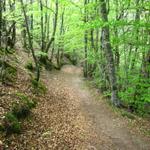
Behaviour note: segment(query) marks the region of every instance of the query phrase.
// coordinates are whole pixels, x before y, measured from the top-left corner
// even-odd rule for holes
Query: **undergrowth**
[[[18,99],[14,102],[12,106],[11,111],[7,112],[4,116],[3,120],[0,126],[0,131],[2,132],[6,132],[6,135],[13,134],[13,133],[17,133],[17,134],[21,133],[22,129],[21,125],[23,120],[28,117],[31,113],[32,109],[35,108],[37,103],[36,102],[34,99],[30,99],[29,97],[22,93],[16,93],[16,95]]]

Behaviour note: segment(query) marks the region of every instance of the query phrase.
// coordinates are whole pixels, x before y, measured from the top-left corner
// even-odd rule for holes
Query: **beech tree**
[[[117,107],[119,104],[119,102],[117,92],[118,92],[117,87],[116,75],[115,66],[113,55],[112,49],[110,41],[110,35],[109,26],[107,25],[108,21],[108,13],[109,13],[106,7],[106,2],[103,0],[100,1],[101,9],[101,14],[102,20],[104,24],[103,28],[102,26],[101,36],[102,48],[105,52],[106,58],[108,63],[109,69],[109,78],[111,86],[112,93],[111,97],[112,103],[116,105]]]
[[[39,65],[38,58],[36,57],[33,47],[32,39],[29,27],[28,20],[26,12],[25,7],[23,0],[19,0],[21,1],[21,5],[24,17],[26,30],[28,35],[29,46],[32,54],[32,56],[34,60],[36,68],[36,81],[39,81],[40,76],[40,72],[39,68],[40,70]]]

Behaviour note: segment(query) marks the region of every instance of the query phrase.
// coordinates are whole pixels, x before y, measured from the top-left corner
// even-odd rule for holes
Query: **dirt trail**
[[[67,102],[71,103],[68,105],[74,105],[76,111],[73,113],[77,113],[77,118],[74,120],[76,125],[79,122],[83,124],[84,124],[83,127],[87,125],[90,127],[86,128],[85,129],[85,138],[87,135],[86,148],[84,149],[95,150],[146,150],[150,150],[150,139],[131,133],[127,126],[127,122],[121,117],[113,112],[113,111],[109,105],[103,100],[102,99],[96,90],[92,90],[87,87],[81,74],[81,68],[75,67],[76,66],[71,66],[67,65],[69,66],[64,66],[60,72],[56,71],[52,73],[48,72],[47,72],[46,76],[48,85],[49,84],[50,89],[54,88],[55,90],[56,86],[58,90],[60,90],[64,87],[67,87],[65,92],[69,94],[71,93],[73,97]],[[99,101],[96,100],[99,99]]]

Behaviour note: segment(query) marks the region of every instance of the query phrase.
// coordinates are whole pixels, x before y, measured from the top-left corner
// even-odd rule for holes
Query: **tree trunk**
[[[84,68],[84,77],[87,77],[88,75],[88,64],[87,59],[88,53],[87,55],[88,46],[87,48],[88,40],[88,32],[89,31],[85,30],[84,37],[84,49],[85,53],[84,51],[85,55]],[[85,10],[84,15],[84,22],[86,25],[87,21],[87,7],[86,9],[88,2],[87,0],[84,1],[84,8],[85,6],[84,10],[85,8],[84,12]]]
[[[62,13],[61,18],[60,33],[60,39],[58,49],[57,54],[56,58],[57,56],[57,65],[59,69],[62,67],[62,61],[63,55],[64,43],[63,39],[64,41],[63,37],[64,33],[64,18],[65,8]]]
[[[104,49],[109,68],[109,78],[111,86],[112,95],[111,96],[111,100],[114,105],[119,106],[120,104],[119,105],[118,95],[117,86],[116,77],[115,66],[114,62],[113,53],[110,42],[110,34],[109,27],[108,25],[104,25],[102,28],[101,34],[102,42],[102,48]],[[106,3],[105,0],[100,0],[101,10],[101,16],[104,23],[108,23],[108,12],[106,7]]]
[[[2,45],[2,0],[0,0],[0,49]]]
[[[46,53],[47,53],[53,42],[55,38],[56,31],[57,27],[58,15],[58,11],[59,7],[58,4],[58,0],[56,0],[55,5],[56,9],[55,7],[56,10],[55,11],[54,26],[54,27],[51,39],[50,40],[48,43],[47,47],[46,48]]]
[[[40,4],[41,18],[41,50],[44,51],[45,46],[45,42],[44,29],[44,20],[43,16],[44,18],[43,13],[43,7],[42,0],[40,0]]]
[[[135,66],[137,56],[138,50],[138,44],[135,48],[134,55],[132,60],[131,67],[130,69],[133,70]],[[137,8],[136,10],[135,21],[138,21],[136,22],[140,21],[140,11],[139,7],[138,9],[140,0],[136,0],[136,4]],[[139,27],[137,27],[136,31],[135,35],[136,33],[136,40],[138,43],[139,39]]]
[[[36,81],[39,81],[40,75],[39,64],[37,59],[35,55],[32,43],[32,40],[29,28],[27,15],[26,14],[25,6],[24,5],[23,0],[20,0],[21,2],[22,9],[25,20],[25,24],[27,32],[29,44],[32,55],[33,58],[35,63],[36,69]]]

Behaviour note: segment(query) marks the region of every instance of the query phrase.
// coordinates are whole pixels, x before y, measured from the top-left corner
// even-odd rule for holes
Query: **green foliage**
[[[40,81],[34,80],[36,79],[32,79],[31,82],[31,84],[35,93],[38,94],[45,94],[47,90],[46,86]]]
[[[25,68],[32,72],[33,72],[35,68],[34,67],[32,61],[28,61],[25,66]]]
[[[5,115],[4,122],[3,126],[7,134],[17,133],[18,135],[21,131],[21,126],[18,120],[15,115],[10,112],[9,112]]]
[[[19,119],[27,117],[31,112],[31,110],[33,107],[34,109],[36,105],[36,101],[35,100],[31,100],[30,98],[23,94],[19,93],[15,94],[17,95],[20,101],[13,104],[12,113]]]
[[[129,112],[126,111],[122,111],[121,114],[123,117],[126,117],[130,119],[135,119],[134,115]]]
[[[69,52],[64,54],[64,57],[68,59],[69,62],[65,62],[65,61],[62,63],[67,63],[75,65],[77,65],[78,61],[77,63],[78,57],[78,56],[76,52],[74,50],[73,52]]]
[[[3,83],[12,82],[14,82],[16,78],[17,74],[17,69],[14,67],[6,63],[4,63],[3,73],[1,79]]]
[[[110,98],[111,96],[111,91],[106,91],[102,94],[104,94],[104,96]]]
[[[16,95],[20,98],[20,100],[26,104],[27,104],[30,109],[35,108],[36,104],[36,101],[33,99],[31,99],[27,96],[21,93],[17,93]]]
[[[101,69],[101,77],[100,75],[100,71],[98,67],[97,67],[94,73],[93,74],[93,81],[96,86],[102,91],[100,92],[105,92],[106,90],[106,92],[111,89],[109,87],[109,83],[106,79],[105,81],[105,77],[104,77]]]
[[[10,134],[17,133],[17,134],[21,132],[21,122],[19,122],[20,119],[24,119],[29,116],[29,113],[30,115],[32,109],[35,108],[36,104],[36,101],[34,100],[32,100],[27,96],[21,93],[18,93],[16,94],[19,99],[19,101],[14,103],[12,106],[12,108],[10,112],[6,113],[4,117],[3,122],[0,126],[0,131],[4,131],[7,133],[5,134]]]
[[[138,81],[133,78],[129,80],[129,82],[130,86],[126,89],[124,91],[120,91],[119,94],[120,97],[125,104],[132,108],[132,111],[136,112],[142,115],[146,113],[150,113],[150,88],[148,82],[150,81],[143,79],[143,80],[141,79]]]
[[[35,53],[36,56],[41,57],[43,57],[41,56],[47,57],[48,55],[46,52],[38,51]]]
[[[5,128],[3,124],[0,124],[0,132],[4,132],[5,130]]]
[[[19,104],[15,103],[17,104],[14,104],[12,111],[12,112],[16,117],[17,115],[17,118],[21,119],[19,118],[24,118],[28,116],[30,113],[30,107],[29,109],[28,105],[20,103]]]

